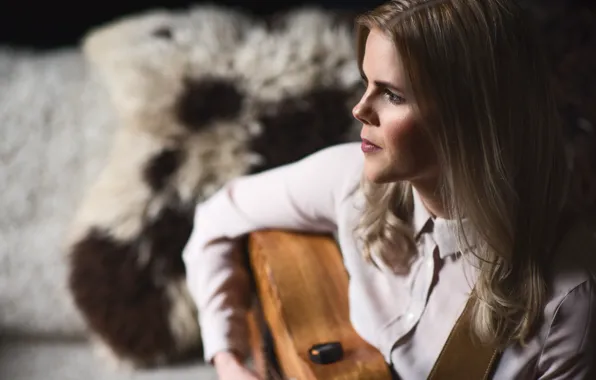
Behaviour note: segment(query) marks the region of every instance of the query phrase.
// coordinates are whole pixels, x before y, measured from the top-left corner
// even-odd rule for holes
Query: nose
[[[363,124],[370,125],[375,125],[378,123],[375,123],[376,118],[374,114],[374,111],[370,105],[366,102],[364,98],[353,107],[352,111],[353,117]]]

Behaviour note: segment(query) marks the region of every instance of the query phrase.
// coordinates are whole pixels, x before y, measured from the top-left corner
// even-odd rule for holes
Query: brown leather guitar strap
[[[500,352],[494,347],[483,345],[473,339],[470,327],[471,312],[475,301],[474,291],[468,299],[464,309],[452,330],[427,380],[448,380],[455,379],[478,380],[490,380],[495,365],[499,359]],[[560,221],[560,225],[556,240],[556,245],[564,244],[571,241],[575,241],[569,231],[578,231],[574,226],[578,223],[572,220],[574,214],[564,211]]]
[[[455,379],[478,380],[486,380],[490,378],[493,366],[497,362],[499,354],[498,350],[491,346],[483,345],[473,339],[470,326],[470,319],[472,308],[474,304],[475,296],[472,294],[468,299],[464,309],[452,330],[434,366],[429,375],[428,380],[448,380]]]

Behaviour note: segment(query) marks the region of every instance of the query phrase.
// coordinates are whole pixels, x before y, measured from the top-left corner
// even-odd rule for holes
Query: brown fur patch
[[[164,26],[157,29],[152,32],[152,36],[162,39],[167,40],[171,40],[173,37],[172,30],[169,28]]]
[[[153,190],[157,192],[161,191],[167,184],[168,179],[174,174],[180,164],[182,156],[181,152],[178,150],[170,149],[168,150],[164,150],[150,159],[143,170],[143,177]]]
[[[353,94],[346,90],[334,88],[317,88],[299,97],[288,97],[277,103],[263,105],[263,109],[258,118],[263,128],[263,132],[251,142],[251,151],[256,152],[264,158],[264,164],[254,168],[254,171],[264,170],[292,162],[323,148],[345,141],[345,137],[352,125],[353,121],[348,104],[348,100]]]
[[[155,275],[154,279],[166,277],[169,279],[175,279],[180,278],[185,275],[185,268],[181,254],[192,232],[193,222],[194,208],[190,206],[185,206],[171,204],[169,207],[165,208],[155,220],[147,226],[143,234],[151,243],[151,264],[154,268]]]
[[[185,90],[178,100],[175,111],[179,120],[188,128],[192,130],[199,130],[212,121],[218,119],[232,119],[239,114],[243,104],[244,96],[231,80],[222,78],[207,77],[203,77],[198,79],[187,79],[185,82]]]
[[[121,357],[139,359],[146,364],[154,364],[159,357],[175,358],[175,343],[170,328],[168,316],[170,306],[165,287],[171,280],[182,278],[185,273],[183,262],[180,254],[190,234],[192,226],[192,215],[187,212],[181,212],[174,208],[167,208],[149,224],[135,242],[119,242],[100,229],[94,229],[72,248],[69,278],[69,285],[76,304],[85,317],[92,330],[104,339],[107,344]],[[141,260],[141,249],[148,249],[147,262]]]

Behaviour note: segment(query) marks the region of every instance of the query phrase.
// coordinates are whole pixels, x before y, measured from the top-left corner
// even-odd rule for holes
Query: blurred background
[[[40,48],[48,48],[78,43],[79,38],[89,27],[107,22],[117,17],[153,8],[181,9],[193,4],[213,4],[240,8],[255,15],[270,15],[296,6],[307,5],[315,5],[333,9],[353,11],[359,12],[383,3],[378,0],[356,0],[346,1],[336,0],[302,1],[293,0],[287,1],[245,1],[239,0],[193,1],[174,0],[168,1],[141,1],[137,0],[125,1],[69,2],[65,1],[49,2],[39,2],[31,0],[11,0],[1,2],[0,9],[0,44],[7,43]]]
[[[355,11],[357,12],[375,7],[384,2],[377,0],[356,0],[344,1],[338,0],[300,1],[296,0],[278,1],[259,1],[221,0],[208,2],[175,0],[167,1],[149,1],[131,0],[127,1],[69,2],[65,1],[41,2],[30,0],[8,0],[0,3],[0,44],[11,44],[41,48],[50,48],[58,46],[71,45],[77,43],[81,35],[92,26],[104,23],[118,17],[152,8],[166,8],[173,9],[186,7],[191,4],[209,3],[241,8],[256,15],[268,15],[300,5],[316,5],[332,9]],[[591,0],[519,0],[540,7],[572,7],[576,6],[593,7],[595,2]]]
[[[349,113],[354,101],[354,83],[360,81],[351,61],[352,40],[345,33],[325,30],[327,26],[314,23],[311,29],[321,26],[327,37],[319,39],[311,30],[301,31],[311,36],[295,45],[290,35],[265,40],[268,44],[240,45],[242,71],[218,74],[229,81],[200,81],[219,67],[217,42],[200,40],[202,29],[182,18],[173,18],[168,30],[154,20],[136,20],[126,27],[115,25],[115,33],[103,35],[87,57],[81,50],[82,37],[94,28],[122,18],[157,9],[171,10],[182,16],[191,5],[212,4],[267,18],[301,6],[313,6],[350,16],[384,3],[376,0],[262,1],[223,0],[217,1],[64,1],[2,0],[0,8],[0,211],[0,379],[21,380],[122,380],[127,379],[160,380],[215,379],[212,369],[195,363],[185,367],[160,367],[135,375],[107,370],[109,361],[99,360],[88,343],[87,319],[98,315],[94,329],[111,338],[111,344],[120,350],[117,355],[107,350],[113,360],[162,356],[167,364],[172,349],[171,324],[150,325],[169,310],[156,301],[164,298],[164,290],[151,282],[153,272],[173,267],[166,280],[171,285],[182,278],[180,252],[187,228],[181,234],[159,233],[170,246],[162,250],[170,255],[151,261],[146,273],[126,266],[127,261],[92,261],[90,273],[83,270],[80,283],[88,298],[74,307],[67,281],[69,267],[66,258],[65,235],[89,187],[95,183],[113,149],[113,136],[126,127],[122,119],[152,123],[143,112],[169,120],[172,125],[160,125],[163,129],[180,127],[180,121],[156,113],[161,104],[183,103],[191,121],[203,121],[210,126],[199,128],[196,145],[225,143],[245,133],[246,115],[265,132],[258,138],[221,149],[235,152],[247,148],[268,158],[270,167],[292,160],[320,147],[343,140],[353,121]],[[520,0],[539,22],[542,39],[551,60],[559,108],[564,119],[566,135],[576,158],[576,170],[581,176],[576,189],[596,206],[596,154],[594,132],[596,121],[596,17],[594,0]],[[273,74],[269,90],[246,95],[252,109],[243,109],[223,128],[222,137],[209,135],[209,129],[220,128],[207,119],[240,109],[234,81],[238,73],[248,81],[270,70]],[[232,176],[243,173],[249,157],[229,155],[233,157],[212,157],[202,189],[209,192],[221,184],[220,171],[229,170]],[[138,200],[133,198],[96,208],[98,220],[110,212],[130,212],[127,207]],[[168,69],[181,67],[178,57],[182,56],[196,72],[170,73]],[[140,171],[156,161],[159,170],[173,166],[165,154],[166,161],[150,159]],[[181,32],[183,48],[171,43],[174,32]],[[137,184],[132,180],[129,188],[117,189],[123,193],[135,193]],[[190,303],[181,296],[177,305],[190,310]],[[133,143],[128,148],[134,153],[144,148]],[[194,75],[195,84],[178,85]],[[306,56],[290,58],[293,50],[302,52]],[[289,67],[297,62],[301,63],[286,74],[284,63]],[[152,230],[139,232],[151,239]],[[105,251],[87,252],[100,257]],[[160,129],[144,131],[159,135]],[[106,271],[98,276],[97,267]],[[347,31],[351,24],[341,26]]]

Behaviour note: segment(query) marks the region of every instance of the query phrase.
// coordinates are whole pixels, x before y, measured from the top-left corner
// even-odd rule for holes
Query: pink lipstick
[[[371,153],[376,152],[381,150],[381,148],[373,143],[366,139],[362,139],[362,141],[361,148],[364,153]]]

